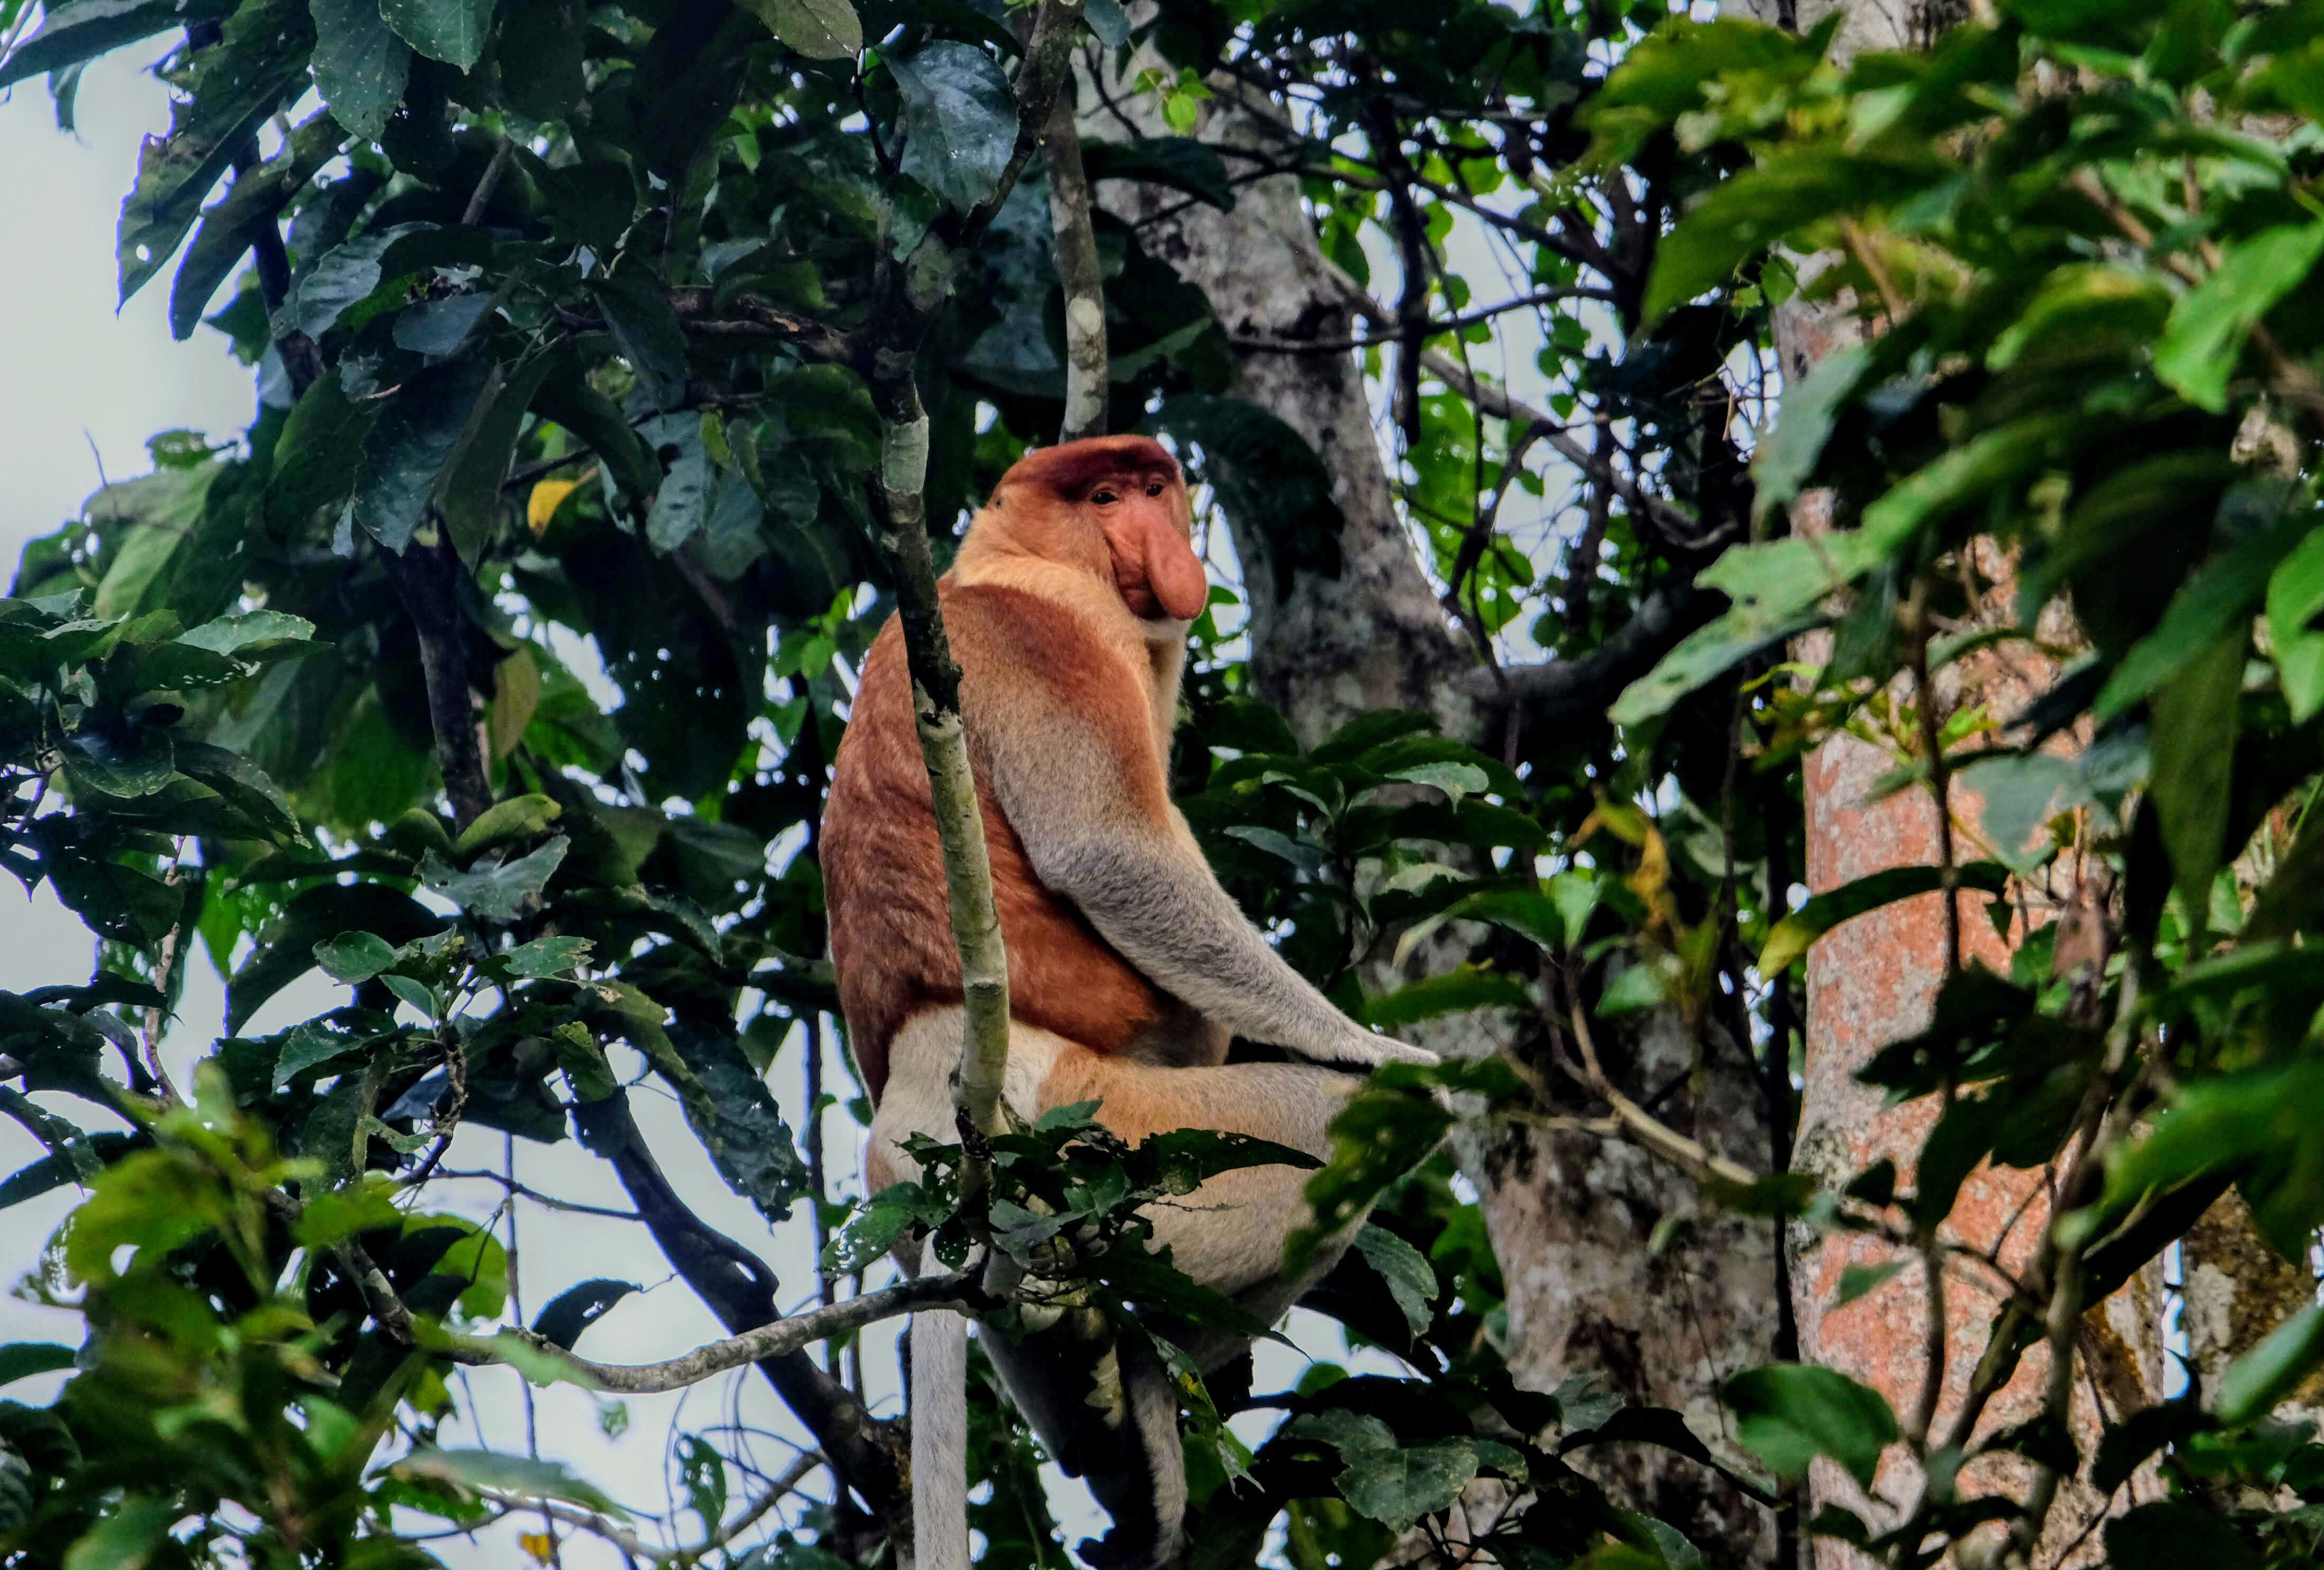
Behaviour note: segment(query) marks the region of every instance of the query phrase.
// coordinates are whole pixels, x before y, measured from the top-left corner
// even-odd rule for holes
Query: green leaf
[[[770,1092],[731,1036],[681,1019],[666,1030],[671,1048],[699,1090],[690,1096],[679,1086],[690,1122],[723,1178],[735,1193],[748,1199],[772,1223],[786,1220],[795,1201],[806,1191],[807,1167]]]
[[[1015,145],[1019,116],[1007,78],[991,56],[972,45],[937,39],[906,57],[886,60],[900,94],[908,139],[900,169],[956,209],[970,210],[995,192]]]
[[[439,1001],[431,989],[414,978],[399,974],[388,974],[380,978],[383,985],[400,1000],[429,1020],[437,1020],[442,1017],[443,1011]]]
[[[1373,1224],[1368,1224],[1358,1233],[1353,1245],[1387,1286],[1414,1337],[1425,1333],[1433,1320],[1432,1302],[1440,1290],[1435,1273],[1425,1256],[1398,1235]]]
[[[560,936],[540,938],[506,951],[497,957],[516,977],[533,979],[567,974],[586,963],[593,946],[591,939]]]
[[[451,848],[453,854],[464,861],[480,852],[507,843],[545,834],[560,815],[561,808],[552,798],[533,792],[496,802],[469,825]]]
[[[2324,610],[2324,529],[2311,529],[2274,570],[2267,585],[2265,605],[2275,663],[2294,724],[2304,724],[2324,707],[2324,633],[2312,625]]]
[[[1660,241],[1642,309],[1649,326],[1674,309],[1723,284],[1747,258],[1815,220],[1858,202],[1884,182],[1888,171],[1868,160],[1859,160],[1821,147],[1807,152],[1777,153],[1755,168],[1715,184]],[[1945,164],[1935,163],[1937,172],[1949,172]]]
[[[447,1450],[423,1449],[389,1467],[390,1475],[433,1479],[471,1492],[513,1499],[545,1499],[574,1504],[616,1520],[628,1520],[629,1513],[593,1485],[575,1476],[559,1463],[481,1450]]]
[[[1844,1306],[1870,1293],[1904,1270],[1909,1261],[1892,1261],[1877,1266],[1848,1265],[1842,1271],[1836,1298],[1836,1304]]]
[[[349,931],[315,945],[313,950],[318,965],[336,980],[347,984],[358,984],[391,968],[398,960],[397,947],[369,932]]]
[[[528,900],[538,897],[565,856],[570,841],[559,834],[534,851],[505,864],[489,856],[464,871],[456,870],[431,852],[423,859],[419,872],[424,886],[481,918],[493,920],[514,920]]]
[[[1368,1024],[1392,1030],[1410,1023],[1447,1014],[1491,1008],[1528,1008],[1532,998],[1523,977],[1485,966],[1463,964],[1448,972],[1423,979],[1365,1002],[1361,1014]]]
[[[2043,413],[1983,433],[1921,468],[1867,508],[1859,528],[1812,539],[1795,537],[1729,550],[1699,577],[1700,583],[1726,594],[1734,604],[1724,614],[1688,636],[1651,671],[1626,689],[1609,712],[1619,725],[1636,725],[1664,714],[1683,697],[1747,658],[1823,620],[1819,604],[1912,541],[1928,525],[2024,478],[2049,458],[2057,441],[2069,429],[2071,416]]]
[[[2246,1191],[2260,1232],[2288,1258],[2305,1259],[2310,1233],[2324,1221],[2324,1196],[2314,1175],[2324,1172],[2324,1131],[2314,1113],[2324,1102],[2324,1059],[2307,1056],[2286,1065],[2213,1076],[2186,1085],[2144,1138],[2114,1152],[2108,1161],[2106,1194],[2098,1210],[2118,1216],[2151,1192],[2167,1191],[2209,1176],[2241,1171],[2258,1160],[2290,1165],[2296,1178],[2278,1187]]]
[[[537,120],[564,120],[579,106],[587,89],[584,71],[587,35],[584,7],[576,0],[514,0],[502,10],[496,55],[505,101],[521,114]]]
[[[0,1387],[39,1374],[70,1369],[76,1364],[77,1353],[73,1348],[56,1344],[43,1343],[15,1343],[0,1345]]]
[[[389,248],[404,236],[434,227],[431,224],[401,224],[345,242],[324,253],[294,283],[269,324],[277,340],[297,332],[320,338],[349,308],[370,296],[383,282],[383,259]],[[338,375],[335,367],[329,377],[336,388]]]
[[[365,439],[349,516],[389,550],[401,554],[418,531],[438,484],[486,385],[487,367],[475,360],[459,360],[421,370],[392,395]]]
[[[1753,505],[1755,518],[1765,518],[1798,495],[1815,468],[1840,410],[1853,395],[1873,360],[1869,345],[1853,344],[1830,353],[1803,377],[1784,391],[1777,424],[1753,453],[1751,466],[1755,485]]]
[[[2268,311],[2303,281],[2324,252],[2324,220],[2273,227],[2226,248],[2217,267],[2175,305],[2153,355],[2156,376],[2197,405],[2216,413],[2227,409],[2227,389],[2252,329]]]
[[[168,1530],[181,1514],[174,1500],[134,1495],[108,1507],[91,1528],[74,1542],[63,1558],[63,1570],[143,1570],[166,1541]]]
[[[1447,1510],[1478,1470],[1478,1457],[1474,1445],[1466,1438],[1450,1438],[1422,1445],[1362,1453],[1348,1464],[1337,1477],[1341,1492],[1351,1507],[1398,1532],[1409,1529],[1421,1517]]]
[[[374,1038],[341,1030],[322,1020],[311,1020],[298,1025],[285,1034],[277,1050],[271,1087],[279,1090],[316,1067],[369,1046]]]
[[[1489,789],[1489,780],[1484,770],[1473,764],[1450,762],[1425,763],[1396,771],[1387,775],[1388,779],[1430,786],[1439,789],[1457,802],[1469,794],[1482,794]]]
[[[312,60],[317,88],[337,121],[355,135],[374,142],[384,134],[391,115],[401,100],[410,63],[410,51],[388,25],[378,0],[309,0],[317,36]]]
[[[1935,891],[1942,888],[1942,871],[1935,866],[1917,865],[1893,868],[1868,875],[1812,899],[1775,924],[1761,952],[1757,966],[1763,977],[1778,974],[1806,952],[1817,939],[1845,921],[1899,900]],[[1978,862],[1957,868],[1957,888],[1998,893],[2006,886],[2008,870],[1997,862]]]
[[[2221,1423],[2233,1427],[2264,1418],[2324,1360],[2324,1307],[2311,1305],[2288,1318],[2256,1346],[2236,1360],[2219,1381],[2214,1411]]]
[[[299,1245],[311,1251],[325,1250],[361,1233],[399,1227],[403,1217],[394,1203],[394,1189],[391,1179],[364,1180],[318,1195],[304,1206],[295,1233]]]
[[[2208,910],[2211,880],[2225,854],[2246,641],[2246,630],[2238,624],[2230,634],[2186,661],[2182,670],[2156,697],[2153,705],[2151,788],[2175,882],[2190,920],[2200,926]]]
[[[176,643],[245,660],[285,651],[287,645],[310,642],[316,629],[313,623],[304,618],[277,610],[262,610],[222,615],[179,635]]]
[[[862,51],[862,23],[849,0],[743,0],[744,8],[762,22],[777,39],[798,54],[816,60],[852,59]]]
[[[1812,1458],[1822,1455],[1839,1463],[1862,1487],[1870,1488],[1882,1450],[1899,1436],[1898,1426],[1886,1400],[1876,1391],[1831,1369],[1800,1364],[1769,1364],[1737,1374],[1722,1388],[1722,1399],[1738,1417],[1738,1440],[1781,1476],[1803,1476]]]
[[[483,52],[493,11],[492,0],[380,0],[380,10],[388,26],[417,52],[466,71],[474,67]]]
[[[1595,1012],[1600,1017],[1607,1018],[1657,1008],[1671,1000],[1671,982],[1663,964],[1648,960],[1630,964],[1602,990]]]
[[[83,731],[71,737],[61,750],[66,776],[77,792],[124,801],[149,796],[161,790],[174,774],[174,753],[169,732],[155,726],[137,726],[125,740],[92,731]]]

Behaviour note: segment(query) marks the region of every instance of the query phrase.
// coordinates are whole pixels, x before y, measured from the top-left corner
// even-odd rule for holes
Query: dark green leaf
[[[537,898],[565,857],[569,840],[560,834],[525,856],[503,864],[496,858],[486,857],[464,871],[456,869],[430,852],[419,869],[424,886],[477,916],[491,920],[512,920],[521,912],[527,900]]]
[[[2246,660],[2246,629],[2238,624],[2229,634],[2189,660],[2153,701],[2152,790],[2176,887],[2190,920],[2200,926],[2208,911],[2211,880],[2224,858],[2240,706],[2238,701]]]
[[[410,49],[387,26],[379,0],[309,0],[317,36],[312,62],[318,90],[338,123],[357,136],[376,142],[384,133],[390,117],[402,97],[410,61]]]
[[[591,939],[562,936],[540,938],[506,951],[498,958],[515,976],[530,979],[567,974],[587,962],[592,946]]]
[[[366,437],[350,512],[353,522],[373,535],[385,548],[400,554],[410,543],[426,516],[428,505],[486,385],[487,367],[476,360],[462,360],[424,369],[396,391]]]
[[[394,965],[399,956],[396,948],[374,934],[350,930],[313,947],[318,965],[336,980],[350,985],[366,981]]]
[[[448,63],[464,71],[471,69],[482,54],[492,15],[492,0],[380,0],[380,12],[393,32],[420,54]]]
[[[571,1287],[550,1301],[540,1313],[532,1329],[552,1344],[569,1351],[575,1347],[581,1334],[613,1307],[622,1298],[641,1289],[636,1284],[610,1279],[593,1279]]]
[[[2107,1523],[2105,1533],[2107,1564],[2116,1570],[2187,1570],[2199,1565],[2204,1570],[2258,1570],[2261,1561],[2230,1523],[2220,1517],[2185,1502],[2163,1501],[2141,1505]]]
[[[886,61],[901,95],[908,140],[901,162],[902,171],[958,210],[972,209],[995,191],[1015,145],[1019,118],[1008,79],[990,55],[970,44],[936,39],[907,57]]]
[[[862,25],[849,0],[744,0],[745,8],[757,16],[781,42],[799,54],[816,60],[851,59],[862,51]]]
[[[153,33],[222,18],[235,8],[227,0],[205,0],[181,5],[179,0],[81,0],[44,8],[41,28],[21,41],[0,65],[0,89],[40,75],[66,69]]]
[[[304,71],[312,34],[305,0],[259,0],[238,10],[226,23],[221,42],[199,54],[187,96],[174,106],[171,134],[144,143],[135,186],[124,205],[118,231],[119,298],[124,302],[165,263],[198,216],[201,203],[226,171],[243,141],[274,114]]]
[[[1439,1289],[1436,1274],[1425,1255],[1400,1237],[1378,1225],[1367,1224],[1357,1234],[1354,1246],[1388,1288],[1415,1337],[1425,1333],[1434,1317],[1430,1305]]]
[[[74,1366],[78,1353],[72,1348],[52,1343],[15,1343],[0,1345],[0,1387],[31,1376],[69,1369]]]

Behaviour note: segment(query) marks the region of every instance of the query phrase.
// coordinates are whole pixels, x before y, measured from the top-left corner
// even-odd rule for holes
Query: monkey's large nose
[[[1144,554],[1148,582],[1165,613],[1175,620],[1190,621],[1200,614],[1208,602],[1208,583],[1203,565],[1187,542],[1166,523],[1158,521],[1148,525]]]

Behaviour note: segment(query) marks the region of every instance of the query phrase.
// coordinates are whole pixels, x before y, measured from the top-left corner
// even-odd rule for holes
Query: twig
[[[1600,1065],[1585,1014],[1577,997],[1570,1009],[1570,1018],[1581,1057],[1579,1079],[1609,1104],[1616,1117],[1635,1141],[1701,1176],[1709,1176],[1731,1186],[1747,1188],[1756,1184],[1760,1177],[1733,1160],[1714,1154],[1698,1141],[1682,1134],[1644,1111],[1615,1087]]]
[[[641,1223],[646,1218],[634,1210],[627,1211],[567,1200],[538,1191],[501,1173],[489,1170],[467,1170],[443,1168],[434,1176],[455,1180],[485,1180],[500,1185],[505,1191],[560,1212],[593,1215]]]

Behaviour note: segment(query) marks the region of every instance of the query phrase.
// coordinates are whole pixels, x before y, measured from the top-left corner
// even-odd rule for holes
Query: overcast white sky
[[[43,88],[29,83],[0,105],[0,201],[10,239],[0,250],[0,577],[10,575],[23,543],[71,518],[105,474],[116,480],[147,471],[144,439],[161,430],[189,427],[225,440],[246,426],[254,403],[254,381],[208,328],[180,346],[166,327],[169,268],[116,312],[114,228],[143,137],[168,127],[167,92],[144,71],[159,45],[125,51],[91,67],[79,89],[77,136],[58,132]],[[626,1437],[606,1438],[595,1398],[565,1386],[536,1395],[540,1451],[569,1461],[622,1501],[658,1511],[672,1498],[667,1449],[674,1424],[696,1430],[730,1423],[757,1429],[755,1464],[780,1472],[803,1433],[755,1375],[739,1375],[687,1394],[632,1400]],[[589,1333],[583,1350],[604,1361],[637,1362],[674,1355],[722,1332],[687,1288],[673,1279],[641,1226],[619,1222],[560,1216],[527,1204],[520,1214],[521,1272],[527,1316],[575,1281],[610,1275],[646,1286]],[[703,1217],[765,1254],[779,1271],[786,1305],[804,1304],[815,1292],[804,1223],[771,1229],[719,1181],[668,1097],[649,1087],[633,1096],[653,1147]],[[13,991],[85,978],[92,957],[88,934],[45,892],[29,901],[14,880],[0,882],[0,987]],[[517,1142],[518,1177],[531,1186],[586,1203],[627,1208],[608,1168],[568,1142],[551,1148]],[[527,1443],[521,1386],[508,1371],[479,1371],[457,1395],[476,1423],[447,1441],[521,1450]],[[180,1072],[222,1030],[223,988],[206,956],[196,956],[168,1057]],[[69,1188],[0,1214],[0,1280],[14,1281],[76,1197]],[[77,1318],[0,1296],[0,1340],[79,1340]],[[333,1005],[333,990],[313,974],[263,1010],[251,1030],[272,1030]],[[474,1547],[456,1539],[434,1547],[456,1565],[520,1563],[509,1526]],[[482,1219],[499,1203],[497,1188],[475,1181],[432,1187],[431,1203]],[[874,1394],[894,1409],[893,1330],[876,1327],[866,1344]],[[501,1137],[468,1129],[446,1166],[465,1170],[501,1166]],[[1052,1475],[1070,1539],[1102,1526],[1084,1490]],[[0,1119],[0,1176],[42,1154],[23,1128]],[[1296,1381],[1304,1360],[1282,1348],[1262,1347],[1259,1390]],[[798,1045],[779,1061],[773,1080],[794,1127],[800,1114]],[[844,1113],[827,1124],[835,1164],[853,1172],[859,1134]],[[617,1565],[613,1551],[581,1538],[566,1552],[568,1565]],[[4,1393],[21,1400],[47,1400],[61,1376],[20,1381]],[[1311,1345],[1339,1347],[1337,1329],[1314,1321],[1300,1337]],[[92,1123],[86,1105],[44,1095],[55,1109]],[[826,1082],[845,1085],[844,1070],[834,1061]],[[748,1498],[748,1479],[733,1477],[734,1498]],[[681,1538],[700,1535],[690,1517]]]

